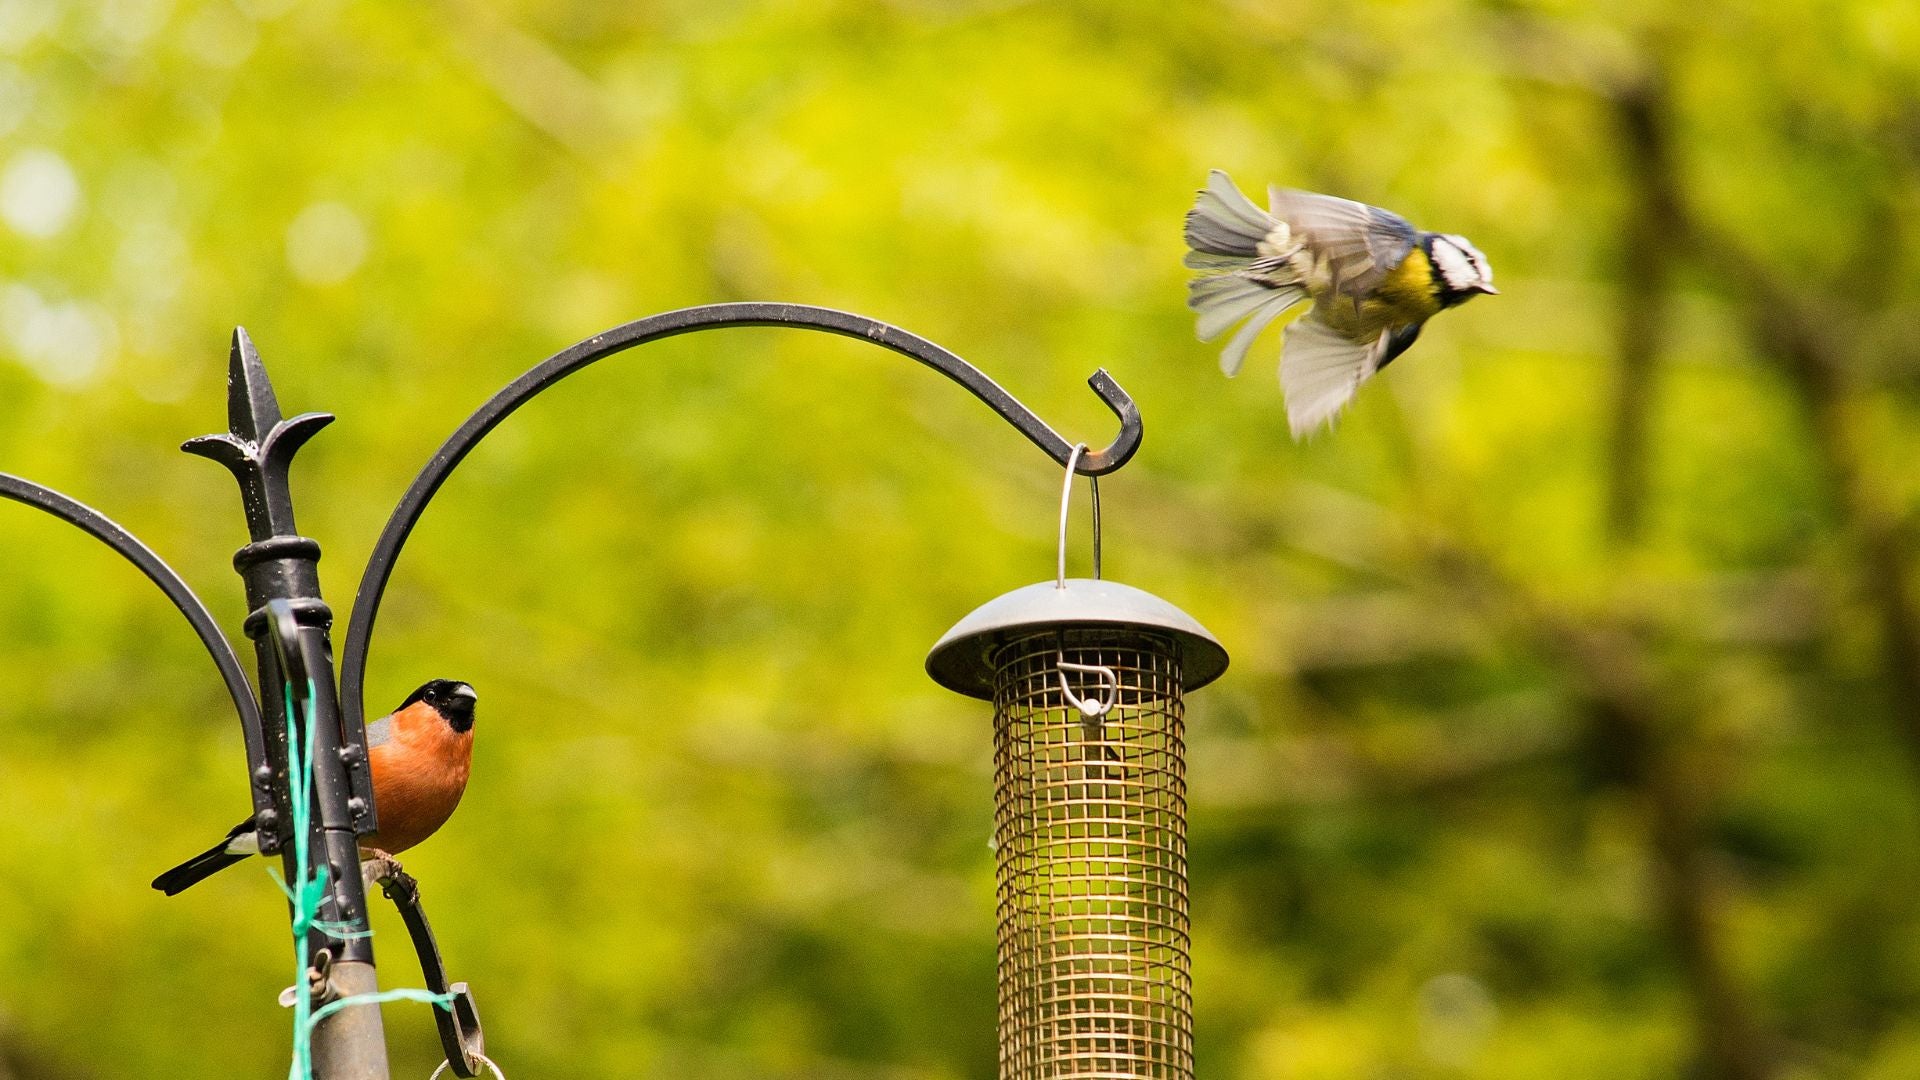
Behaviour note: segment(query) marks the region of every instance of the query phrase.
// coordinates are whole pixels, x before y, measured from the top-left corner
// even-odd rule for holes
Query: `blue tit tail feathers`
[[[258,843],[254,821],[251,817],[232,830],[215,846],[158,876],[151,886],[169,896],[175,895],[217,872],[257,853]]]
[[[1221,170],[1212,170],[1206,187],[1199,192],[1195,206],[1186,217],[1185,238],[1191,250],[1185,261],[1189,268],[1205,271],[1245,269],[1262,256],[1261,247],[1278,228],[1283,247],[1289,231],[1284,224],[1251,203]]]
[[[1221,366],[1227,376],[1238,374],[1247,351],[1260,332],[1289,307],[1307,298],[1307,291],[1293,262],[1300,249],[1287,224],[1253,205],[1221,170],[1213,170],[1186,219],[1185,238],[1190,249],[1184,264],[1202,274],[1191,281],[1188,306],[1196,312],[1198,337],[1210,342],[1242,319],[1249,320],[1221,352]]]

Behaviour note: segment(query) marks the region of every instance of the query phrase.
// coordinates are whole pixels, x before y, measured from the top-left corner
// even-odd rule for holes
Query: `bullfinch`
[[[477,695],[469,683],[437,678],[414,691],[394,712],[367,725],[367,742],[380,830],[359,839],[364,859],[403,852],[429,837],[450,818],[462,796],[469,777]],[[151,886],[170,896],[259,851],[255,823],[252,817],[233,828],[219,844],[156,877]]]

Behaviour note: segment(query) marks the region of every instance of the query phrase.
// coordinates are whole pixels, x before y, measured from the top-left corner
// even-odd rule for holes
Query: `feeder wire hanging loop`
[[[1065,464],[1065,476],[1061,497],[1058,530],[1056,588],[1066,589],[1066,569],[1071,489],[1078,461],[1087,448],[1087,443],[1076,443],[1070,451]],[[1102,576],[1102,537],[1098,476],[1088,475],[1092,504],[1092,538],[1093,579],[1100,580]]]
[[[1112,668],[1104,665],[1068,662],[1063,643],[1056,651],[1056,674],[1062,695],[1086,720],[1097,720],[1110,712],[1119,697],[1119,677]],[[1071,490],[1078,460],[1087,447],[1085,443],[1076,443],[1069,453],[1061,497],[1058,532],[1056,588],[1066,590],[1066,564]],[[1089,476],[1092,499],[1093,545],[1093,577],[1098,581],[1101,573],[1101,540],[1098,478]],[[1103,692],[1099,698],[1081,696],[1073,690],[1067,677],[1068,672],[1096,675]]]

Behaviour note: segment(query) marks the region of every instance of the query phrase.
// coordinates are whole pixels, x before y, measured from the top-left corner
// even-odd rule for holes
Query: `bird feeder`
[[[941,686],[994,704],[1000,1080],[1084,1077],[1192,1078],[1193,1073],[1186,839],[1184,693],[1219,678],[1229,662],[1223,646],[1199,623],[1169,603],[1136,588],[1099,578],[1098,489],[1094,488],[1095,578],[1065,577],[1066,512],[1074,469],[1070,459],[1061,512],[1059,569],[1055,578],[995,598],[962,619],[932,648],[925,667]]]

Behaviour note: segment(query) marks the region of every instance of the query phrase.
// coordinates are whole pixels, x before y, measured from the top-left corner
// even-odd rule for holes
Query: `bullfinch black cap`
[[[469,731],[474,724],[477,695],[471,685],[463,681],[444,679],[435,679],[424,684],[410,695],[401,705],[402,709],[419,702],[425,702],[446,718],[450,726],[457,732]]]

